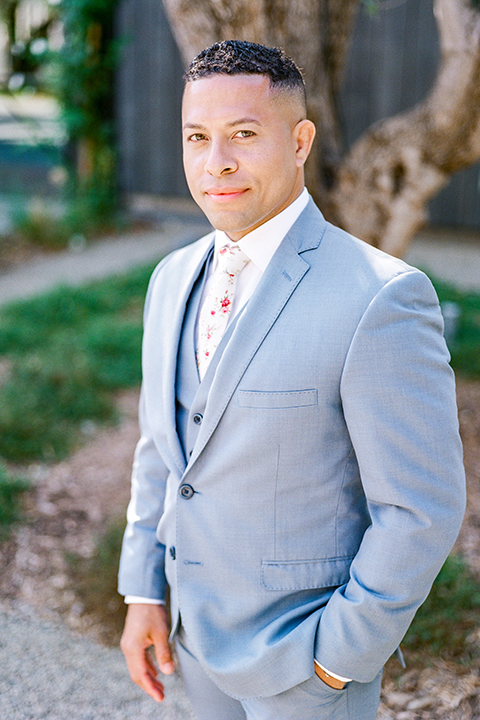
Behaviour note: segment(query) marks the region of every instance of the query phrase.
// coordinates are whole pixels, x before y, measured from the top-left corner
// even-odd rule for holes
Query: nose
[[[224,142],[211,140],[210,142],[209,149],[204,168],[206,172],[213,176],[217,177],[234,172],[237,168],[237,164],[230,151],[229,152],[228,144]]]

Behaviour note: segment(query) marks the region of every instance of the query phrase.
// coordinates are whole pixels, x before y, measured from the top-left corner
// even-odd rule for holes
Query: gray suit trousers
[[[353,681],[347,684],[344,690],[334,690],[321,681],[315,674],[306,681],[286,691],[270,697],[239,701],[222,692],[207,675],[188,647],[188,641],[182,628],[176,639],[177,656],[186,692],[192,705],[197,720],[375,720],[380,700],[381,672],[371,683],[360,683]]]

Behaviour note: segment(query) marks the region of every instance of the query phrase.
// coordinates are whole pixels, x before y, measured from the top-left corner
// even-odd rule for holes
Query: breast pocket
[[[305,407],[317,405],[318,401],[318,391],[315,389],[305,389],[307,390],[284,391],[254,391],[238,390],[238,406],[246,408],[274,409],[276,408],[281,409]]]
[[[354,556],[345,556],[326,559],[316,559],[300,561],[262,561],[262,584],[265,589],[276,591],[290,591],[321,588],[337,587],[349,581],[349,569]]]

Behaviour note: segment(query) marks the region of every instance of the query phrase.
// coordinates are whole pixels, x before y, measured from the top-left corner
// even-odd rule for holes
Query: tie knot
[[[249,260],[248,256],[244,253],[238,245],[225,245],[219,249],[218,256],[218,270],[233,276],[237,275],[243,268]]]

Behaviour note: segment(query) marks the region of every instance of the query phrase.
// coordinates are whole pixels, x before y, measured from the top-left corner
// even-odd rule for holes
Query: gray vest
[[[187,304],[182,330],[177,359],[176,380],[176,418],[177,432],[180,439],[186,461],[191,455],[197,439],[210,389],[215,373],[216,368],[234,329],[241,312],[239,312],[230,324],[214,354],[203,380],[200,382],[195,355],[195,325],[207,271],[211,261],[213,250],[193,288]]]

